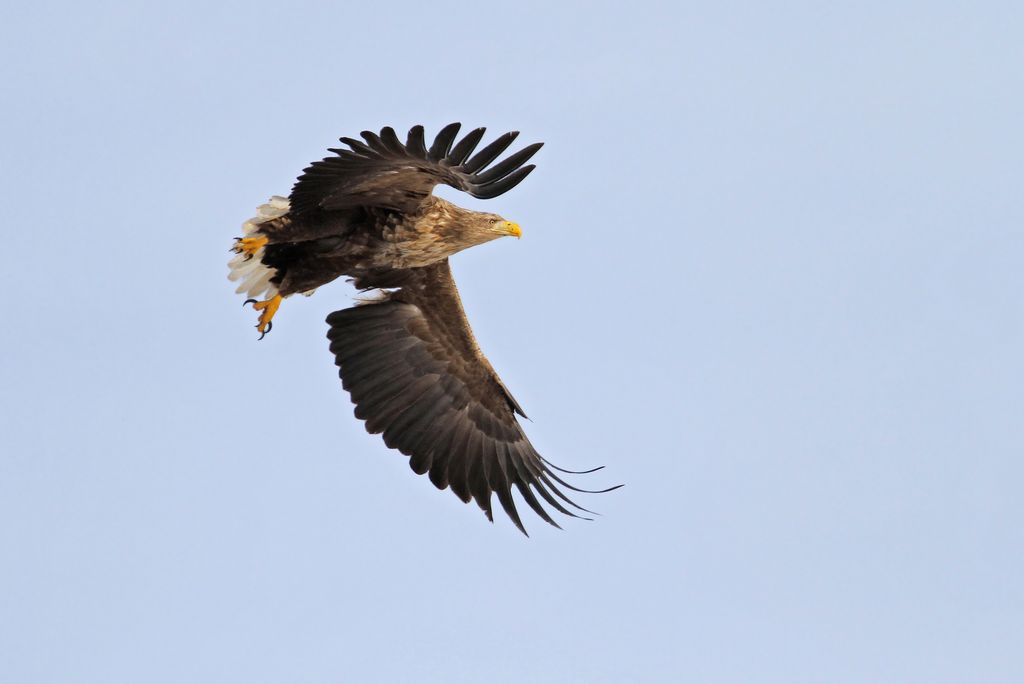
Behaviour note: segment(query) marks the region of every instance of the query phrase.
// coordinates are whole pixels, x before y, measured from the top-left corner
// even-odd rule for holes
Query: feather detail
[[[258,243],[260,238],[265,237],[261,232],[261,225],[286,215],[289,211],[290,204],[287,198],[279,196],[273,196],[264,204],[257,208],[255,217],[249,219],[242,224],[243,238],[238,239],[233,249],[237,254],[228,262],[229,272],[228,278],[232,281],[240,281],[235,293],[243,294],[252,299],[270,299],[278,294],[277,288],[271,281],[277,271],[265,265],[262,260],[266,249],[261,243],[257,248],[250,251],[243,248],[246,241],[252,244]]]

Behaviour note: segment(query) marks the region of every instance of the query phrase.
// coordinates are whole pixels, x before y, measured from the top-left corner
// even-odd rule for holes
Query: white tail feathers
[[[250,252],[242,249],[240,239],[235,248],[238,253],[228,263],[230,271],[228,278],[232,281],[241,281],[235,293],[244,293],[247,297],[268,299],[278,294],[277,289],[270,281],[277,271],[261,263],[265,247],[261,245],[254,251]],[[260,225],[287,214],[290,207],[288,198],[273,195],[267,203],[258,207],[256,216],[243,223],[242,227],[245,238],[261,238]]]

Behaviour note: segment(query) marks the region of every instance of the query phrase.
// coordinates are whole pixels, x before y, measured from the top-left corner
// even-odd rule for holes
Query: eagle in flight
[[[474,499],[492,522],[492,491],[518,529],[526,533],[512,497],[513,486],[540,519],[559,527],[540,501],[572,518],[588,511],[571,501],[559,488],[588,493],[604,492],[576,488],[554,472],[585,474],[599,469],[569,472],[546,461],[531,445],[515,415],[526,416],[480,349],[469,326],[447,259],[461,250],[505,236],[521,237],[520,226],[497,215],[464,209],[431,194],[441,182],[481,199],[495,198],[516,186],[536,167],[526,164],[543,143],[531,144],[495,163],[519,134],[508,132],[476,152],[486,130],[479,127],[457,140],[461,125],[455,122],[443,128],[427,148],[423,126],[413,126],[403,144],[391,127],[340,140],[350,149],[329,149],[335,155],[312,163],[297,180],[288,198],[273,196],[243,227],[244,235],[234,242],[229,276],[259,314],[257,328],[263,339],[283,299],[297,293],[307,294],[341,276],[348,276],[359,290],[379,290],[379,297],[328,315],[330,345],[344,388],[350,392],[356,414],[370,433],[382,433],[385,444],[409,456],[412,470],[429,478],[440,490],[449,487],[464,503]]]

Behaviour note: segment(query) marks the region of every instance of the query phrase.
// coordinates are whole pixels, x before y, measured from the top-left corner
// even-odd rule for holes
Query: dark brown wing
[[[545,461],[530,444],[514,414],[525,415],[479,349],[469,327],[447,261],[427,267],[397,272],[402,288],[387,300],[337,311],[328,316],[330,349],[335,356],[344,388],[351,392],[356,417],[365,421],[369,433],[382,433],[386,445],[410,456],[410,467],[419,474],[428,473],[431,481],[441,490],[449,486],[464,503],[474,499],[492,521],[492,491],[516,526],[526,534],[510,493],[514,486],[539,517],[558,527],[537,497],[561,513],[579,518],[566,505],[585,512],[560,491],[556,485],[585,492],[561,480],[552,470],[567,472]]]
[[[514,141],[519,132],[505,133],[473,155],[485,132],[484,128],[475,129],[456,142],[461,123],[453,123],[442,129],[428,150],[425,143],[423,126],[411,128],[404,145],[391,127],[384,127],[379,135],[368,131],[361,132],[364,142],[345,137],[339,139],[351,149],[331,149],[336,155],[311,164],[298,179],[290,195],[291,213],[298,214],[317,208],[335,210],[361,206],[372,206],[404,211],[414,210],[431,192],[436,185],[444,183],[482,199],[492,198],[513,188],[533,170],[534,165],[523,166],[543,144],[532,144],[496,164],[492,164]]]

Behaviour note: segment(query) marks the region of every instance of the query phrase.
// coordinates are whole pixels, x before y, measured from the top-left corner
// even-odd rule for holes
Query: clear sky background
[[[0,28],[4,293],[0,326],[0,680],[13,683],[328,682],[1024,682],[1024,304],[1024,12],[1020,3],[502,3],[35,3],[8,6]],[[495,242],[457,256],[452,264],[480,344],[533,420],[525,427],[541,453],[565,467],[608,466],[580,484],[626,488],[580,501],[604,514],[594,522],[568,521],[561,532],[528,515],[531,538],[434,488],[355,420],[327,348],[325,314],[352,304],[352,288],[340,282],[285,304],[262,343],[225,274],[231,240],[261,201],[288,192],[297,173],[345,134],[423,123],[431,133],[453,120],[547,142],[528,181],[494,202],[458,201],[518,220],[525,238]]]

